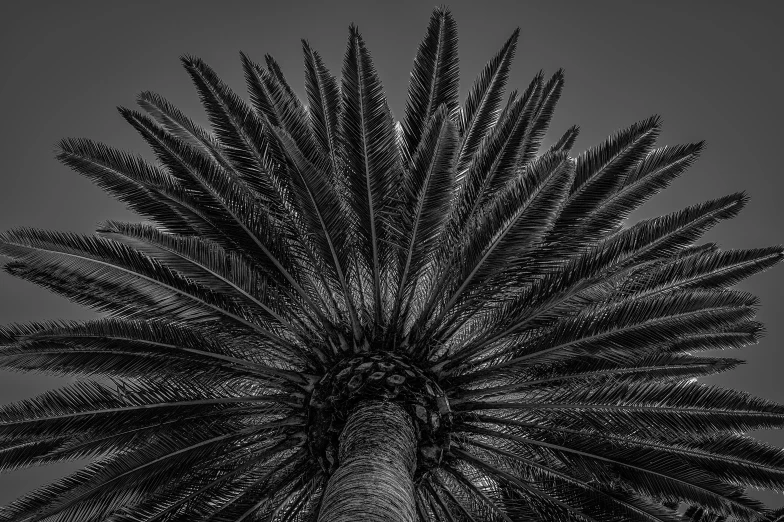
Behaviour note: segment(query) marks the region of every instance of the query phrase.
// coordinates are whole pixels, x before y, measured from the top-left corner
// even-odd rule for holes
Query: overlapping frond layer
[[[703,353],[746,347],[762,337],[757,298],[731,286],[782,261],[782,246],[730,250],[697,242],[709,228],[738,214],[748,198],[740,192],[695,204],[660,217],[627,224],[630,213],[668,186],[696,160],[705,144],[656,145],[662,122],[655,116],[633,124],[579,155],[571,154],[580,128],[561,129],[549,147],[542,146],[564,87],[564,72],[538,73],[523,91],[504,94],[520,31],[513,31],[460,101],[456,22],[447,8],[434,10],[415,55],[402,119],[395,123],[365,40],[352,24],[339,79],[309,42],[303,40],[305,99],[300,100],[271,55],[258,62],[240,54],[250,99],[245,102],[199,57],[181,58],[205,108],[210,128],[202,128],[161,95],[143,91],[136,100],[145,112],[119,110],[152,148],[156,163],[88,139],[64,139],[56,156],[147,220],[142,223],[104,222],[93,236],[20,228],[0,234],[0,254],[11,258],[4,270],[103,313],[93,321],[42,322],[0,327],[0,369],[77,377],[67,387],[0,408],[0,472],[88,457],[88,467],[22,497],[0,511],[0,520],[20,522],[317,521],[341,454],[331,450],[360,394],[379,393],[416,424],[418,452],[410,483],[399,484],[418,519],[445,522],[529,520],[691,522],[779,520],[783,516],[747,496],[747,487],[784,490],[784,451],[748,437],[749,430],[784,427],[784,406],[699,381],[744,363],[740,358]]]

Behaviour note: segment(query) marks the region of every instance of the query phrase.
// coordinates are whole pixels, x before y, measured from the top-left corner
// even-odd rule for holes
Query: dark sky
[[[133,215],[94,186],[53,159],[54,144],[62,137],[87,137],[148,155],[143,143],[113,109],[119,105],[132,106],[138,91],[158,91],[200,121],[205,121],[195,93],[177,58],[184,53],[200,56],[244,96],[239,50],[262,62],[265,52],[274,55],[301,96],[303,71],[300,38],[308,38],[334,72],[339,72],[350,22],[357,23],[372,54],[397,119],[402,115],[411,64],[434,4],[428,1],[286,1],[46,2],[4,2],[0,10],[0,101],[2,109],[0,168],[0,230],[20,225],[88,233],[103,219],[134,219]],[[781,64],[784,35],[780,29],[784,2],[656,2],[596,1],[553,2],[473,0],[449,3],[459,27],[462,93],[517,25],[522,33],[509,86],[523,89],[539,68],[550,74],[562,66],[566,73],[566,88],[550,130],[554,137],[573,123],[583,128],[575,152],[598,143],[613,131],[658,112],[663,118],[662,145],[707,140],[708,146],[698,164],[634,216],[649,217],[740,190],[747,190],[752,200],[740,216],[713,229],[705,238],[735,249],[784,243],[780,149],[784,80]],[[760,319],[767,325],[767,336],[760,344],[732,355],[747,359],[746,365],[709,381],[784,402],[784,387],[781,383],[784,291],[784,267],[778,267],[739,285],[761,297]],[[94,314],[36,287],[0,273],[0,324],[49,318],[84,319]],[[73,470],[72,464],[0,475],[0,506],[36,485]],[[0,373],[0,403],[35,395],[64,381],[21,374]],[[784,433],[758,432],[762,439],[784,447]],[[782,495],[762,491],[758,496],[773,505],[784,504]]]

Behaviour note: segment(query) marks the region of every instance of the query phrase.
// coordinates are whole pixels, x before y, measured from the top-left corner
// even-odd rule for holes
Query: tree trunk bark
[[[373,401],[361,403],[350,415],[340,436],[339,453],[339,466],[330,478],[325,490],[319,515],[318,522],[414,522],[416,517],[413,476],[415,470],[417,445],[414,427],[409,415],[399,406],[393,403]]]

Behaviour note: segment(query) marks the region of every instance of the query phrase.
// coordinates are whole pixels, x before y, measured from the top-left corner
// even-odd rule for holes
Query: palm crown
[[[537,75],[523,92],[502,96],[519,32],[515,31],[474,82],[462,107],[458,102],[457,29],[448,9],[435,9],[414,63],[402,124],[394,123],[368,51],[358,30],[352,25],[339,83],[326,69],[318,53],[304,41],[306,105],[297,98],[271,56],[263,67],[242,54],[251,103],[238,98],[199,58],[182,58],[207,111],[212,131],[203,130],[162,97],[146,91],[138,99],[145,113],[120,108],[121,115],[151,144],[158,165],[87,139],[63,139],[57,157],[149,220],[143,223],[106,222],[92,237],[20,228],[0,235],[0,252],[12,258],[5,270],[105,313],[98,321],[19,324],[0,329],[0,366],[82,377],[68,387],[0,408],[1,470],[92,456],[87,468],[22,497],[0,512],[4,521],[292,520],[752,520],[778,515],[744,494],[745,487],[784,489],[784,452],[744,435],[747,430],[782,426],[784,407],[743,393],[705,385],[694,378],[731,369],[742,361],[699,355],[704,349],[737,348],[756,342],[762,326],[753,320],[758,300],[729,286],[782,260],[781,247],[723,251],[713,244],[695,245],[703,231],[740,211],[747,198],[738,193],[625,227],[629,214],[685,170],[702,150],[702,143],[656,148],[659,118],[642,120],[574,158],[569,154],[579,129],[572,127],[546,149],[541,144],[563,87],[563,74]]]

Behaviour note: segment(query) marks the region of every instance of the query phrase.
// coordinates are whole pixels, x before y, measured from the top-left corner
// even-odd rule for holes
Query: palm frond
[[[575,180],[568,200],[562,214],[559,225],[567,229],[596,207],[622,183],[628,170],[648,152],[655,142],[660,129],[660,122],[658,115],[636,123],[612,136],[605,143],[578,156]]]
[[[457,51],[457,31],[456,24],[449,10],[444,7],[439,7],[432,13],[425,37],[420,44],[415,58],[408,90],[408,95],[404,118],[402,123],[404,136],[403,157],[411,160],[420,144],[428,123],[437,110],[444,104],[448,117],[454,115],[459,107],[459,75]]]
[[[340,289],[340,300],[348,311],[355,340],[359,341],[362,335],[361,328],[348,281],[350,265],[348,259],[350,254],[348,233],[349,225],[335,187],[323,175],[319,168],[311,163],[303,154],[293,139],[283,130],[276,130],[277,134],[294,165],[291,169],[292,188],[309,226],[309,234],[314,237],[323,261],[333,282],[332,286]]]
[[[208,219],[195,200],[174,177],[167,172],[150,165],[140,158],[86,139],[65,139],[60,142],[57,159],[88,178],[101,188],[128,205],[130,209],[171,231],[186,234],[201,234],[210,237],[223,235]]]
[[[332,180],[338,175],[339,167],[340,135],[338,131],[341,109],[341,98],[339,86],[336,80],[326,68],[318,52],[312,49],[309,43],[303,40],[303,50],[305,57],[305,87],[308,99],[308,114],[313,136],[321,148],[323,154],[330,159],[330,169]]]
[[[546,391],[540,389],[533,392],[534,401],[468,401],[455,407],[458,412],[471,412],[489,410],[519,410],[538,417],[544,412],[552,416],[550,422],[561,422],[568,427],[575,426],[575,419],[569,412],[580,410],[580,423],[619,434],[649,433],[666,437],[673,433],[717,433],[781,427],[784,411],[780,405],[739,392],[686,381],[677,383],[631,382],[611,383],[596,389],[575,386],[561,390],[556,387]],[[568,403],[561,401],[567,394],[570,398]]]
[[[456,147],[456,135],[454,126],[450,120],[447,106],[442,104],[429,121],[412,161],[411,167],[404,186],[404,210],[401,217],[401,228],[406,241],[399,253],[400,278],[397,284],[396,310],[408,307],[423,269],[431,259],[444,223],[447,211],[451,204],[451,196],[454,179],[452,168],[454,163]]]
[[[396,149],[392,118],[384,96],[381,84],[363,40],[357,28],[351,25],[348,45],[343,64],[342,85],[343,111],[341,115],[340,126],[343,163],[348,170],[350,205],[355,223],[357,236],[357,249],[371,275],[372,287],[372,315],[377,323],[382,323],[384,316],[384,302],[388,289],[384,288],[386,279],[385,268],[389,263],[394,241],[389,225],[393,204],[392,195],[399,178],[400,161]]]
[[[651,151],[626,173],[622,180],[622,184],[584,217],[579,228],[593,234],[597,231],[608,232],[613,230],[634,210],[651,197],[665,188],[694,162],[704,147],[704,141],[693,144],[671,147],[662,147]]]
[[[287,196],[285,182],[276,175],[274,158],[270,153],[268,140],[266,139],[263,126],[246,104],[222,82],[215,72],[200,59],[186,56],[182,60],[184,67],[193,80],[218,140],[237,169],[248,183],[261,193],[275,213],[282,212]]]
[[[478,146],[495,123],[495,119],[498,115],[499,106],[508,77],[510,65],[514,55],[520,30],[516,29],[499,51],[486,65],[472,86],[458,116],[458,131],[461,138],[456,170],[458,182],[462,180],[465,170],[471,163]]]
[[[254,375],[258,378],[304,384],[308,382],[300,373],[288,369],[289,363],[282,367],[274,367],[264,363],[285,363],[279,351],[270,352],[264,345],[247,338],[232,339],[202,331],[192,325],[182,327],[165,321],[110,319],[100,319],[86,322],[50,322],[16,325],[0,329],[0,335],[5,339],[0,346],[0,366],[18,369],[35,369],[39,371],[62,371],[61,366],[73,373],[91,371],[101,375],[111,375],[110,368],[115,365],[127,372],[131,370],[127,365],[131,360],[140,365],[138,377],[145,377],[153,366],[169,364],[202,367],[202,374],[206,366],[211,372],[223,367],[227,373],[235,372],[236,376]],[[107,355],[103,359],[98,354]]]

